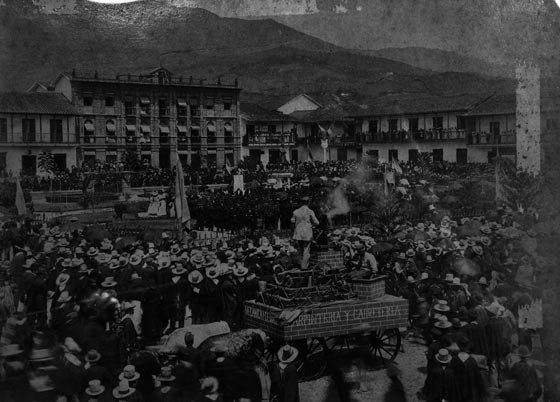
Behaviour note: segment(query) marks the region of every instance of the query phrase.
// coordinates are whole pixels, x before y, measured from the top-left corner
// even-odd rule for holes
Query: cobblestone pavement
[[[394,363],[402,370],[402,381],[405,387],[408,402],[415,402],[420,401],[416,394],[424,384],[425,377],[426,359],[425,354],[426,346],[415,343],[405,339],[403,343],[404,354],[401,350]],[[355,402],[372,402],[383,401],[383,396],[389,385],[389,380],[383,368],[365,372],[365,390],[359,391],[360,378],[358,370],[352,361],[343,358],[336,362],[344,371],[347,380],[353,384],[351,394]],[[329,377],[323,377],[318,380],[300,383],[300,401],[305,402],[333,402],[338,400],[334,395],[334,389]]]

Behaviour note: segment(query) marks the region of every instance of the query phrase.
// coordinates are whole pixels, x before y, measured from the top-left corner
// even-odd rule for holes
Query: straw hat
[[[192,284],[200,284],[204,279],[204,278],[200,271],[196,270],[194,270],[190,272],[187,277],[188,281]]]
[[[523,358],[527,358],[531,357],[531,352],[527,346],[523,345],[521,345],[518,349],[516,354],[520,357]]]
[[[454,277],[452,273],[448,273],[445,275],[445,279],[443,279],[447,282],[451,282],[449,283],[453,282],[453,279]]]
[[[202,254],[198,253],[191,256],[191,262],[194,264],[199,265],[204,263],[204,257]]]
[[[476,245],[472,247],[473,252],[477,254],[478,255],[483,255],[483,250],[481,246],[476,246]]]
[[[101,357],[101,354],[96,350],[93,349],[88,351],[85,357],[86,362],[92,363],[100,361]]]
[[[243,266],[236,266],[233,270],[234,275],[238,277],[242,277],[247,275],[249,271],[249,270],[247,267]]]
[[[157,380],[161,382],[170,382],[175,381],[176,377],[172,375],[172,367],[170,366],[165,366],[161,368],[161,370],[160,375],[156,377],[156,381]]]
[[[419,280],[425,280],[429,279],[429,276],[427,272],[422,272]]]
[[[454,286],[462,286],[462,285],[461,281],[459,277],[454,277],[452,282],[451,285]]]
[[[423,261],[427,264],[433,263],[435,261],[432,256],[431,254],[427,254],[425,260]]]
[[[102,385],[100,380],[95,379],[88,382],[88,386],[85,391],[88,395],[92,396],[96,396],[101,394],[105,391],[105,387]]]
[[[406,251],[406,256],[409,257],[414,257],[416,255],[416,251],[415,253],[414,249],[411,248]]]
[[[214,267],[216,266],[206,267],[205,272],[206,276],[210,279],[214,279],[218,277],[219,275],[219,273],[216,267]]]
[[[171,270],[174,275],[182,275],[185,273],[189,271],[183,267],[182,264],[177,264],[177,266]]]
[[[450,308],[446,300],[438,300],[436,305],[434,305],[434,310],[442,312],[446,312],[450,311]]]
[[[4,345],[0,350],[0,356],[5,357],[9,357],[21,354],[23,353],[23,350],[21,349],[19,344],[10,344],[8,345]]]
[[[287,364],[293,362],[297,357],[299,353],[298,349],[294,347],[289,345],[284,346],[278,350],[277,354],[278,360],[279,358],[280,363],[284,363]]]
[[[113,391],[113,396],[118,400],[126,398],[131,395],[135,392],[135,389],[130,387],[129,382],[126,380],[121,380],[119,383],[118,387],[114,388]]]
[[[112,259],[109,264],[109,269],[111,270],[115,270],[119,268],[120,266],[119,261],[116,259]]]
[[[158,270],[169,268],[171,264],[171,262],[170,258],[162,257],[164,258],[160,258],[157,260],[158,264]]]
[[[32,361],[36,362],[52,360],[53,358],[50,349],[46,348],[33,348],[30,353],[29,356],[29,360]]]
[[[56,279],[55,284],[60,287],[60,286],[64,285],[69,281],[70,277],[69,275],[65,273],[60,273]]]
[[[99,251],[94,247],[90,247],[86,253],[86,255],[90,257],[94,257],[98,255]]]
[[[142,261],[142,257],[140,255],[136,254],[135,254],[130,257],[129,262],[130,265],[135,266],[139,265]]]
[[[110,276],[108,277],[106,277],[104,281],[101,284],[102,287],[107,288],[113,287],[117,285],[117,283],[114,278],[115,277]]]
[[[440,349],[436,355],[436,360],[441,363],[444,364],[446,364],[450,362],[452,358],[448,350],[443,348],[441,349]]]
[[[58,303],[66,303],[72,300],[72,296],[70,295],[68,291],[62,291],[57,300]]]
[[[441,315],[438,319],[437,323],[436,321],[434,325],[434,326],[440,329],[447,329],[451,327],[452,327],[452,323],[448,320],[447,316]]]
[[[99,264],[106,264],[110,262],[110,257],[108,254],[104,253],[100,253],[94,257]]]
[[[480,284],[478,285],[484,286],[488,286],[488,283],[486,277],[482,276],[481,277],[478,282]]]
[[[140,374],[135,370],[135,366],[133,365],[128,365],[123,368],[123,372],[119,374],[119,380],[126,380],[128,385],[128,381],[135,381],[139,379],[140,378]]]

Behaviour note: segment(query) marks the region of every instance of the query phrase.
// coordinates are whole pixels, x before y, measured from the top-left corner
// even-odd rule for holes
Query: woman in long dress
[[[158,195],[156,198],[157,202],[158,200],[157,215],[158,217],[165,216],[167,216],[167,194],[162,190],[160,190]]]
[[[154,191],[153,193],[152,191],[150,198],[150,202],[147,213],[150,216],[157,216],[158,209],[159,203],[157,199],[158,193]]]

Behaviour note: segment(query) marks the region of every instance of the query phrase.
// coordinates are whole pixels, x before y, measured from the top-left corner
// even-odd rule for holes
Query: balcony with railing
[[[360,144],[379,143],[397,143],[422,142],[466,141],[466,130],[452,128],[450,129],[436,129],[412,131],[403,130],[388,132],[377,132],[373,133],[369,132],[352,134],[347,133],[336,136],[329,137],[329,146],[356,146]],[[309,137],[309,144],[320,144],[322,138],[321,134]],[[307,138],[301,141],[307,141]]]
[[[419,142],[431,142],[454,141],[464,141],[466,138],[466,131],[462,129],[451,128],[447,129],[435,129],[411,131],[407,130],[402,130],[389,132],[361,133],[356,135],[358,142],[365,143],[396,143]]]
[[[248,134],[246,138],[246,145],[251,146],[281,146],[283,145],[294,146],[296,142],[296,134],[292,132],[275,133],[269,132],[258,131],[253,134]]]
[[[74,134],[63,134],[62,132],[50,133],[26,132],[23,133],[19,132],[13,132],[9,133],[5,132],[6,133],[0,133],[0,144],[3,146],[24,146],[28,147],[37,146],[75,146],[78,142]]]
[[[488,146],[492,147],[497,146],[514,146],[516,143],[516,134],[515,130],[508,130],[497,134],[499,133],[479,132],[472,132],[468,133],[467,141],[467,145],[472,146],[482,146],[480,147]]]

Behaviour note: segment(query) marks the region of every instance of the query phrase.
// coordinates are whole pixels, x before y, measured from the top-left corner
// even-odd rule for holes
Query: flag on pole
[[[500,202],[503,197],[502,194],[501,182],[500,177],[500,167],[498,162],[498,158],[496,158],[495,169],[495,201],[496,203]]]
[[[389,195],[387,179],[386,174],[385,172],[384,177],[384,195],[387,196]]]
[[[231,171],[233,170],[233,168],[230,163],[228,158],[226,156],[225,163],[225,168],[229,175],[230,173],[231,175]]]
[[[388,171],[390,172],[385,172],[384,175],[385,181],[389,184],[395,184],[395,175],[393,171]]]
[[[16,193],[15,204],[19,215],[26,215],[27,212],[26,207],[24,196],[19,177],[16,177]]]
[[[314,163],[314,160],[309,144],[308,140],[307,143],[307,161],[313,163]]]
[[[393,171],[399,174],[402,174],[403,172],[402,168],[400,166],[396,160],[394,158],[392,161],[392,167]]]
[[[91,179],[88,184],[87,189],[86,187],[86,192],[93,192],[95,191],[94,187],[95,188],[96,181],[95,179]]]
[[[184,178],[183,169],[179,158],[178,158],[176,167],[177,171],[175,189],[175,203],[176,215],[178,219],[181,224],[188,222],[187,226],[190,230],[190,222],[191,218],[188,203],[185,192],[184,183]]]

